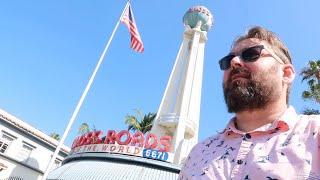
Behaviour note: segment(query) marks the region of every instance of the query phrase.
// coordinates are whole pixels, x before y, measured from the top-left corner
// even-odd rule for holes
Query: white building
[[[1,109],[0,110],[0,180],[35,180],[40,179],[44,173],[58,143],[59,142],[44,133],[26,123]],[[55,166],[53,169],[59,166],[64,158],[68,155],[70,148],[64,145],[59,153],[59,155],[55,162]]]

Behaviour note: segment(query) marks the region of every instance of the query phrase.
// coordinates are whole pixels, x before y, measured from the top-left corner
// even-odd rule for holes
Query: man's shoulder
[[[208,157],[213,158],[215,154],[211,153],[208,153],[208,151],[212,150],[215,140],[219,138],[221,134],[217,133],[219,134],[213,135],[199,142],[193,147],[188,156],[185,160],[179,175],[179,179],[188,179],[185,177],[190,177],[195,178],[194,175],[197,175],[202,176],[200,175],[203,171],[202,170],[205,165],[206,167],[206,163],[208,159]]]
[[[212,145],[217,141],[220,139],[223,134],[223,132],[217,132],[217,133],[211,136],[210,136],[203,140],[197,143],[193,148],[190,154],[190,155],[195,154],[199,153],[197,152],[201,152],[205,149],[206,149]]]
[[[310,124],[315,124],[320,125],[320,114],[316,114],[308,115],[300,114],[299,116],[299,120],[301,120],[309,123]]]
[[[216,141],[219,139],[219,135],[222,135],[218,133],[217,134],[210,136],[194,145],[184,163],[184,167],[188,167],[196,162],[200,161],[203,157],[204,153],[209,150],[209,149],[213,147],[214,143]]]
[[[314,131],[319,132],[320,130],[320,115],[308,115],[300,114],[299,116],[299,120],[297,124],[295,125],[301,127],[298,129],[302,128],[305,132]]]
[[[303,117],[316,120],[320,120],[320,114],[312,114],[310,115],[300,114],[301,117]]]

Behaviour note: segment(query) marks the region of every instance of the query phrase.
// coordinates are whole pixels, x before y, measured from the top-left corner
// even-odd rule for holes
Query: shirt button
[[[246,139],[250,139],[251,137],[252,136],[248,133],[246,134],[245,135]]]
[[[241,160],[237,160],[237,164],[242,164],[244,162]]]

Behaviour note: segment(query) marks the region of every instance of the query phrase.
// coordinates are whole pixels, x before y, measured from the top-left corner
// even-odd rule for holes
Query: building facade
[[[59,142],[49,136],[14,116],[5,111],[0,108],[0,180],[37,180],[41,178],[44,173],[58,143]],[[59,153],[59,155],[55,162],[53,169],[57,168],[61,163],[64,158],[68,155],[70,148],[64,145]]]

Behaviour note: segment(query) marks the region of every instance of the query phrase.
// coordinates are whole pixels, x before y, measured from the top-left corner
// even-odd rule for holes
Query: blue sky
[[[138,108],[145,112],[156,112],[161,100],[181,42],[184,29],[182,18],[188,8],[197,5],[204,5],[214,14],[214,26],[208,33],[208,38],[205,53],[199,138],[201,140],[224,127],[232,114],[227,113],[223,98],[221,84],[222,73],[219,69],[217,61],[229,51],[232,41],[250,27],[254,25],[261,25],[277,33],[289,48],[297,73],[307,64],[308,60],[319,59],[320,26],[318,9],[320,1],[314,0],[305,1],[295,0],[288,1],[270,0],[266,1],[208,0],[197,1],[187,0],[182,1],[172,0],[152,1],[132,0],[132,6],[136,21],[145,46],[145,52],[141,54],[133,52],[129,47],[129,34],[126,27],[122,23],[118,28],[105,60],[100,69],[65,143],[69,146],[77,134],[77,129],[83,121],[105,131],[109,129],[121,130],[127,127],[124,123],[125,115],[134,113],[133,109]],[[7,1],[1,2],[0,9],[0,52],[1,72],[0,107],[46,133],[56,132],[62,135],[67,124],[112,31],[125,5],[125,1],[116,0],[100,1],[78,1],[74,0],[64,1]],[[292,88],[291,98],[290,102],[298,112],[307,106],[319,108],[315,103],[301,100],[301,93],[307,86],[301,83],[301,77],[297,76]]]

